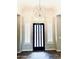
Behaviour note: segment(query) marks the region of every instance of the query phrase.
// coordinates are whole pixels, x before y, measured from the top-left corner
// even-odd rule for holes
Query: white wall
[[[61,37],[60,39],[61,35],[61,21],[60,16],[57,16],[57,18],[55,17],[47,19],[42,19],[41,21],[34,19],[27,20],[27,18],[25,17],[21,18],[23,17],[20,17],[20,46],[18,47],[19,49],[19,51],[32,51],[33,49],[33,42],[32,33],[32,29],[33,23],[38,22],[44,23],[45,25],[45,50],[56,50],[56,48],[59,52],[61,49]],[[50,20],[49,21],[49,19],[50,19]],[[57,20],[57,21],[56,22],[56,20]]]
[[[49,21],[49,19],[41,19],[41,20],[40,22],[38,18],[38,20],[34,19],[27,20],[25,16],[24,21],[24,25],[23,36],[22,34],[23,38],[22,49],[22,51],[32,51],[33,49],[33,40],[32,36],[33,32],[32,34],[32,29],[33,23],[37,23],[37,22],[46,24],[45,25],[45,50],[56,50],[56,44],[55,37],[55,33],[54,22],[55,18],[53,16],[53,20],[51,17]],[[29,41],[30,39],[30,43]],[[25,43],[25,41],[26,41],[26,42]]]

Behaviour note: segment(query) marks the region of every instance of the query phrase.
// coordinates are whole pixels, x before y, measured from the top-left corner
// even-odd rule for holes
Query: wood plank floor
[[[55,53],[45,52],[29,52],[27,53],[19,54],[17,55],[17,59],[61,59],[60,52],[59,54]]]

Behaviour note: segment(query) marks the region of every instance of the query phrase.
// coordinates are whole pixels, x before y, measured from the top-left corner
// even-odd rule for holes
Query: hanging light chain
[[[39,17],[41,17],[41,12],[40,14],[41,10],[41,0],[39,0]]]

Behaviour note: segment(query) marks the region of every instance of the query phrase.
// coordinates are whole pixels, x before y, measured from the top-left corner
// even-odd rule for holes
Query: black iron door
[[[36,51],[40,51],[38,50],[42,51],[45,50],[45,36],[44,27],[44,23],[34,23],[33,26],[33,50]]]

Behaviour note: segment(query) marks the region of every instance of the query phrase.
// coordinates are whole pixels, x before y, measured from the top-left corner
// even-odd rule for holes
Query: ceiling
[[[23,10],[21,9],[28,7],[29,9],[33,8],[37,6],[39,6],[39,1],[40,1],[40,5],[43,7],[51,9],[50,8],[58,9],[57,10],[57,14],[60,14],[60,0],[21,0],[17,0],[17,5],[18,11],[20,14]]]

